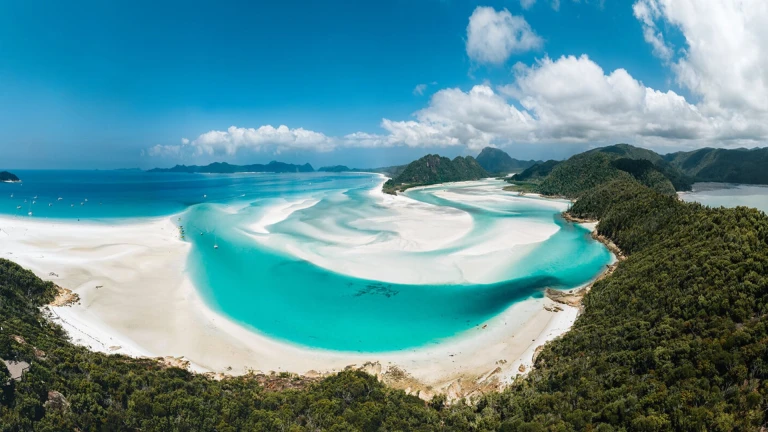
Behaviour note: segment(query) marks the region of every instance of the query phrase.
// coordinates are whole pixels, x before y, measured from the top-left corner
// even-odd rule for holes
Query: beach
[[[63,326],[74,342],[102,352],[144,357],[170,357],[189,362],[190,371],[237,375],[253,372],[288,372],[315,376],[356,367],[378,375],[386,382],[427,398],[436,393],[447,393],[452,397],[460,397],[504,385],[530,369],[536,348],[567,331],[578,316],[578,308],[555,303],[547,298],[534,298],[517,303],[482,325],[439,343],[420,348],[373,354],[312,349],[272,339],[228,319],[207,305],[190,279],[187,267],[190,244],[181,239],[176,216],[120,222],[116,224],[72,221],[49,221],[23,217],[0,217],[2,256],[30,269],[40,277],[77,293],[80,299],[77,304],[49,308],[51,319]],[[280,220],[289,212],[313,203],[303,202],[278,208],[252,227],[254,232],[268,231],[270,224]],[[437,220],[436,230],[467,227],[461,216],[440,210],[445,218]],[[433,248],[448,240],[428,233],[412,244],[397,247]],[[405,232],[419,232],[420,216],[397,220]],[[476,254],[499,253],[502,243],[487,242],[486,249],[475,249]],[[402,206],[415,206],[403,197],[383,197]],[[416,206],[415,212],[429,211],[424,207]],[[437,243],[429,244],[430,234]]]

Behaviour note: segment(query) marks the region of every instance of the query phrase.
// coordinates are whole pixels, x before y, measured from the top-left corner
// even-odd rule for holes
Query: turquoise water
[[[693,185],[693,191],[681,194],[682,199],[686,201],[695,201],[711,207],[731,207],[744,206],[756,208],[764,212],[768,212],[768,186],[719,183],[697,183]]]
[[[341,241],[364,241],[366,245],[376,245],[398,237],[397,228],[372,229],[363,222],[397,214],[369,193],[381,180],[370,174],[251,174],[229,175],[151,174],[135,172],[89,172],[17,171],[24,184],[0,184],[0,213],[22,217],[67,219],[119,223],[123,219],[169,215],[183,212],[178,223],[184,226],[192,246],[188,268],[198,290],[211,307],[247,327],[274,338],[299,345],[335,350],[373,352],[399,350],[437,343],[486,322],[515,303],[533,297],[541,297],[546,287],[569,289],[591,281],[611,260],[611,255],[582,228],[563,221],[551,203],[531,198],[509,201],[490,199],[501,193],[492,182],[481,187],[463,184],[411,191],[408,197],[451,211],[468,213],[472,219],[471,231],[464,238],[435,250],[387,251],[370,256],[396,275],[411,263],[421,271],[429,272],[431,264],[473,245],[473,240],[500,233],[500,224],[519,220],[557,226],[557,232],[543,242],[518,247],[521,254],[490,283],[397,284],[358,278],[334,272],[297,257],[286,248],[270,247],[258,239],[276,235],[279,244],[294,244],[318,256],[336,251],[333,260],[343,260],[346,252],[354,255],[358,249],[346,247]],[[256,234],[248,227],[276,206],[302,200],[311,200],[309,206],[268,227],[269,234]],[[447,189],[457,196],[489,195],[489,200],[466,201],[442,198],[434,192]]]

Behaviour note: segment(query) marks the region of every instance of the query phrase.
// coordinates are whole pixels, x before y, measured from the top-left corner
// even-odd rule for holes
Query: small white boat
[[[30,211],[29,213],[28,211],[28,216],[32,216],[33,214],[34,213]]]
[[[214,245],[214,249],[218,249],[218,245]]]
[[[56,200],[60,201],[63,200],[63,199],[64,198],[60,197]]]
[[[203,196],[203,198],[207,198],[207,194]]]
[[[33,200],[32,203],[33,204],[35,204],[37,202]]]
[[[18,207],[17,205],[17,210],[21,209],[23,207],[19,205]]]
[[[85,202],[89,202],[88,201],[87,197],[86,199],[84,199]]]
[[[52,203],[49,203],[49,207],[53,206],[52,205]]]
[[[84,204],[84,202],[81,202],[80,205],[83,206]]]

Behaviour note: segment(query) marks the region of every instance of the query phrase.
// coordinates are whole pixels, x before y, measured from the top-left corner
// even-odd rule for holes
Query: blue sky
[[[236,162],[266,162],[273,159],[319,165],[338,163],[365,167],[402,163],[432,151],[447,155],[474,154],[486,143],[501,147],[520,158],[561,158],[588,146],[622,140],[673,150],[712,144],[721,135],[689,136],[666,124],[646,143],[633,138],[648,136],[648,126],[617,131],[615,135],[599,130],[586,134],[558,131],[563,122],[572,130],[583,128],[543,105],[523,107],[526,98],[540,99],[542,91],[534,85],[534,74],[545,71],[536,62],[584,55],[608,75],[621,67],[638,83],[663,93],[669,90],[692,106],[713,100],[713,93],[682,83],[672,63],[694,62],[693,54],[683,52],[687,27],[665,11],[644,22],[628,1],[597,2],[562,0],[556,10],[550,1],[491,1],[441,0],[228,2],[44,2],[31,0],[22,2],[0,1],[0,145],[4,155],[2,165],[9,168],[47,168],[146,167],[225,160]],[[468,22],[480,5],[495,13],[522,18],[539,42],[536,47],[516,50],[496,64],[475,59],[468,52]],[[482,131],[483,119],[458,119],[432,96],[449,88],[468,94],[477,85],[486,86],[514,108],[532,115],[529,127]],[[281,145],[260,139],[234,147],[202,145],[201,135],[211,131],[226,131],[230,126],[258,129],[266,124],[321,133],[323,145]],[[383,118],[428,131],[430,144],[402,141],[398,132],[382,129]],[[671,59],[655,53],[643,31],[650,25],[665,37],[664,43],[678,48]],[[514,70],[517,63],[530,68],[528,88]],[[352,142],[344,136],[357,132],[376,135],[377,139]],[[504,94],[501,88],[510,85],[520,87],[514,95]],[[750,142],[761,143],[761,131],[745,137]],[[686,137],[684,143],[665,142],[681,133]],[[475,135],[453,132],[470,128]],[[148,151],[157,145],[170,151]],[[423,83],[423,94],[413,90]],[[639,0],[652,6],[657,0]],[[190,145],[179,145],[184,137]]]

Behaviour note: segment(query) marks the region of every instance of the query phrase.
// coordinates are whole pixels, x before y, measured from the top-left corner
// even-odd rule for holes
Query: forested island
[[[488,173],[483,169],[473,157],[469,156],[464,157],[458,156],[452,160],[435,154],[429,154],[409,164],[397,175],[386,182],[383,186],[384,193],[394,194],[404,191],[408,188],[448,182],[475,180],[489,177]]]
[[[631,149],[618,147],[588,152],[556,164],[549,172],[540,164],[527,187],[576,200],[569,213],[574,218],[599,220],[596,234],[618,246],[625,257],[611,274],[594,283],[583,299],[583,311],[569,333],[547,344],[535,359],[535,368],[502,391],[448,404],[442,395],[428,402],[387,387],[362,371],[349,370],[320,380],[288,375],[213,378],[166,365],[159,361],[96,353],[70,343],[60,326],[46,319],[40,309],[54,298],[56,287],[6,259],[0,259],[0,359],[30,365],[17,381],[0,361],[0,430],[287,430],[548,431],[703,431],[762,430],[768,422],[768,243],[768,215],[746,207],[715,209],[678,200],[673,192],[687,185],[690,177],[665,158],[667,165]],[[415,183],[466,174],[482,176],[467,159],[459,163],[432,155],[411,164],[398,176]]]
[[[10,172],[6,171],[1,171],[0,174],[0,182],[19,182],[20,180],[16,175]]]
[[[172,168],[162,169],[164,168],[155,168],[147,171],[151,173],[241,173],[256,172],[281,173],[304,172],[314,172],[313,168],[310,164],[298,165],[274,161],[267,164],[235,165],[224,162],[217,162],[203,166],[191,165],[193,166],[177,165]]]

